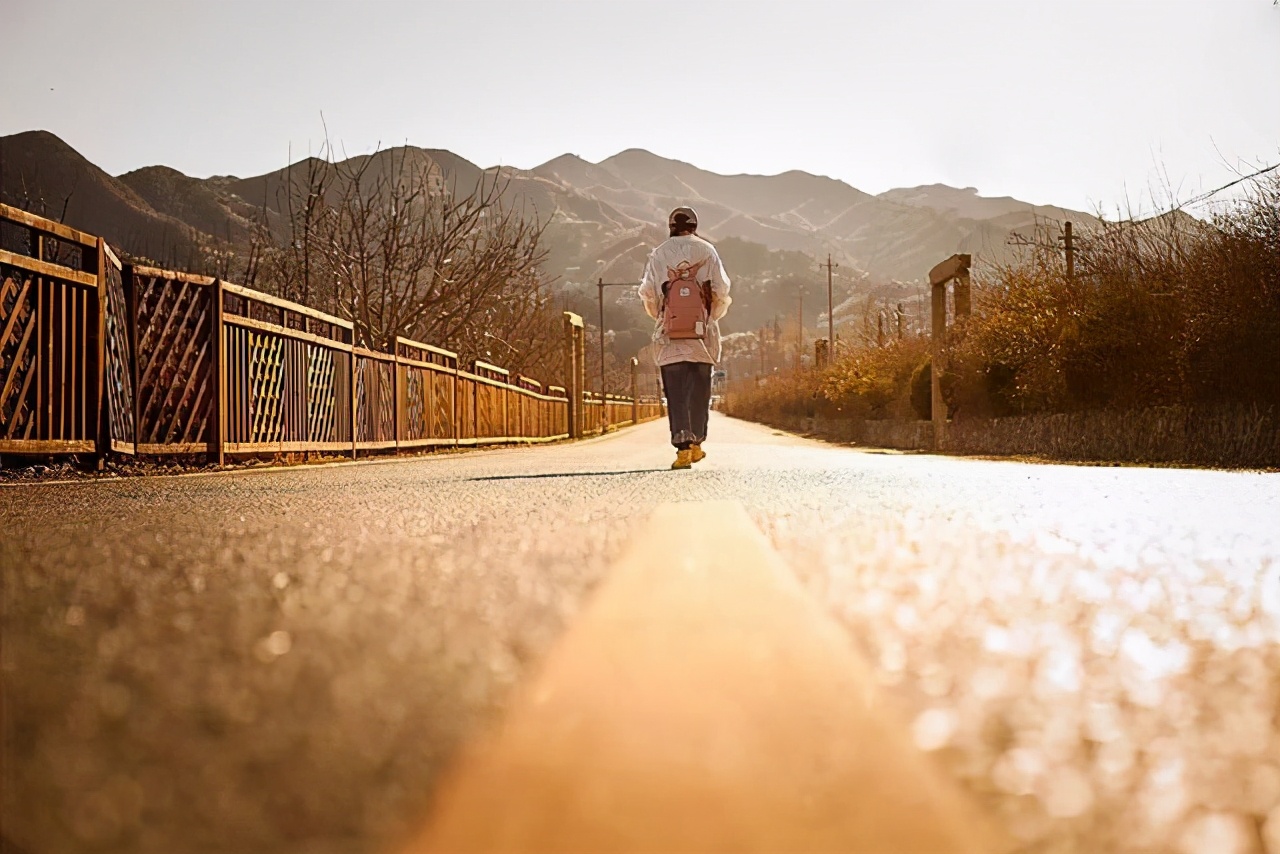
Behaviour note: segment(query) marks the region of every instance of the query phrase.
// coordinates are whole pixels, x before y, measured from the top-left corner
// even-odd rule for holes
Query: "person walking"
[[[712,372],[721,355],[719,321],[730,307],[730,281],[714,246],[696,234],[698,225],[697,214],[691,207],[675,208],[668,217],[669,238],[651,252],[638,291],[647,313],[657,322],[653,336],[655,360],[661,371],[663,387],[667,402],[671,440],[678,453],[671,469],[687,469],[707,456],[701,447],[706,440],[710,405]]]

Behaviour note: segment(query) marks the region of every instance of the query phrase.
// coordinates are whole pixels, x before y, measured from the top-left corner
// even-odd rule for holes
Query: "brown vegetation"
[[[1273,413],[1280,410],[1280,374],[1276,366],[1280,336],[1280,176],[1274,173],[1253,183],[1249,195],[1205,222],[1177,212],[1139,222],[1102,223],[1077,235],[1075,275],[1067,275],[1060,248],[1048,240],[1033,241],[1028,254],[1017,263],[988,268],[975,277],[974,314],[956,327],[942,389],[955,425],[948,435],[975,453],[981,444],[963,424],[979,419],[1024,416],[1020,426],[997,444],[1011,452],[1175,461],[1179,452],[1201,462],[1277,464],[1274,436],[1249,434],[1276,430]],[[764,420],[794,417],[873,419],[929,415],[927,340],[909,339],[885,347],[861,346],[824,371],[739,391],[729,404],[735,413]],[[1087,413],[1129,414],[1128,421],[1167,434],[1141,440],[1116,426],[1126,418],[1081,418],[1041,449],[1033,448],[1039,417]],[[1094,429],[1117,433],[1111,452],[1088,437],[1070,439],[1071,429]],[[1167,450],[1142,450],[1153,442]]]
[[[435,162],[417,157],[411,149],[399,149],[380,156],[353,158],[337,163],[313,158],[284,173],[276,202],[284,221],[276,222],[264,207],[257,233],[240,275],[247,284],[352,320],[358,344],[390,351],[397,335],[432,342],[459,352],[466,359],[500,360],[515,373],[558,374],[560,318],[543,286],[541,266],[546,256],[541,240],[545,225],[507,202],[503,178],[482,179],[470,193],[446,185]]]

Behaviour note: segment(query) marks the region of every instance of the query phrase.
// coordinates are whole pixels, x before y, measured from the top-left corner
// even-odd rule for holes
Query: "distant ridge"
[[[959,251],[974,252],[991,261],[1009,257],[1009,232],[1033,228],[1037,218],[1090,220],[1086,213],[979,195],[977,189],[931,184],[872,195],[832,178],[794,170],[775,175],[722,175],[641,149],[626,149],[596,164],[567,153],[529,170],[483,168],[449,151],[404,146],[353,157],[349,165],[367,164],[370,175],[406,164],[434,175],[442,187],[468,193],[481,181],[504,181],[508,200],[548,221],[549,273],[563,281],[592,281],[603,274],[637,277],[648,248],[663,237],[667,211],[681,203],[697,207],[705,234],[713,240],[736,238],[778,252],[801,252],[816,257],[830,252],[850,277],[882,282],[918,280],[940,259]],[[289,174],[304,175],[309,163],[326,170],[332,165],[308,159],[259,176],[194,178],[165,166],[145,167],[117,177],[107,175],[50,132],[32,131],[0,138],[0,197],[9,203],[35,205],[48,215],[65,218],[68,223],[103,235],[133,254],[174,260],[207,245],[243,246],[258,218],[279,225]]]
[[[139,256],[173,261],[198,257],[199,229],[180,219],[157,211],[146,199],[127,184],[111,176],[90,162],[54,134],[44,131],[31,131],[0,137],[0,201],[23,208],[101,236]]]

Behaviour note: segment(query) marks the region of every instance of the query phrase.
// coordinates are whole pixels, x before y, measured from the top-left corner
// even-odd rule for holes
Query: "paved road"
[[[740,500],[813,593],[850,628],[923,749],[932,750],[1031,849],[1280,851],[1280,679],[1280,475],[1036,465],[870,452],[822,445],[717,416],[707,461],[691,472],[670,472],[660,423],[580,444],[307,469],[0,488],[0,580],[3,584],[3,830],[8,851],[356,852],[384,849],[420,820],[437,773],[467,735],[501,708],[510,688],[548,649],[639,523],[661,502],[717,498]]]

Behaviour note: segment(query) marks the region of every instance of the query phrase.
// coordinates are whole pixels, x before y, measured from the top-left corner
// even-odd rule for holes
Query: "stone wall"
[[[946,453],[1006,456],[1031,456],[1058,460],[1223,466],[1253,468],[1280,468],[1280,417],[1274,410],[1248,406],[1207,409],[1160,407],[1128,411],[1102,411],[989,419],[960,419],[948,423],[941,450]],[[933,425],[925,421],[859,421],[793,417],[770,420],[777,427],[861,445],[909,450],[935,451]]]

